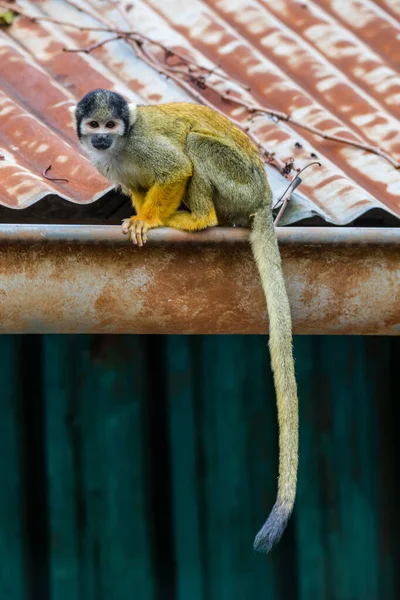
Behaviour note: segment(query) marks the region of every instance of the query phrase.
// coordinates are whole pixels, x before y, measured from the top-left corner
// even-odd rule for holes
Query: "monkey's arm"
[[[177,211],[184,195],[187,183],[192,174],[192,164],[178,144],[174,143],[162,136],[159,136],[146,145],[141,147],[136,159],[146,179],[154,181],[144,198],[138,198],[137,192],[132,192],[132,198],[137,214],[123,222],[123,233],[129,233],[132,242],[140,246],[146,241],[146,233],[150,229],[167,225],[168,218]]]
[[[137,215],[144,202],[146,196],[146,192],[142,190],[139,190],[133,189],[128,192],[131,198],[131,201]]]
[[[170,183],[165,184],[155,183],[148,191],[136,215],[124,220],[123,225],[123,233],[130,233],[130,238],[133,243],[142,246],[146,239],[146,233],[150,229],[166,225],[170,216],[177,211],[184,193],[188,178],[189,177],[182,174],[182,178]]]

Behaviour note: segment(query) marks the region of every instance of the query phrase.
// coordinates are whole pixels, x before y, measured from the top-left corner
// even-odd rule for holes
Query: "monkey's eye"
[[[110,122],[107,122],[105,126],[107,127],[105,128],[113,129],[116,125],[117,124],[113,121],[108,121]]]
[[[96,121],[92,121],[88,123],[91,128],[97,128],[99,127],[99,123]]]

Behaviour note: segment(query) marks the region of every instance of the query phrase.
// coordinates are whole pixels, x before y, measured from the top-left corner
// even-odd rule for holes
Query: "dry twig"
[[[51,163],[47,168],[43,170],[42,174],[45,179],[55,182],[64,183],[68,183],[69,181],[68,179],[64,178],[53,178],[48,176],[47,173],[51,170],[52,166]]]
[[[278,208],[277,207],[281,201],[282,205],[274,221],[275,228],[278,224],[281,219],[293,192],[298,186],[301,182],[300,175],[304,170],[313,165],[318,165],[320,168],[322,164],[316,161],[310,163],[304,167],[295,175],[279,200],[277,204],[274,208]]]
[[[279,121],[285,122],[326,140],[346,145],[372,153],[386,159],[395,169],[400,169],[400,163],[378,146],[373,146],[361,140],[353,140],[340,136],[328,134],[319,129],[303,123],[295,119],[289,114],[270,108],[254,104],[228,93],[221,93],[216,86],[209,82],[210,75],[216,75],[221,78],[235,83],[245,89],[242,83],[234,80],[225,74],[198,64],[180,52],[167,47],[161,43],[135,31],[124,31],[117,28],[108,26],[106,21],[100,18],[105,27],[85,27],[49,17],[31,15],[13,3],[0,1],[0,6],[11,10],[34,21],[45,21],[83,31],[114,33],[114,36],[85,48],[77,49],[64,49],[70,52],[80,52],[89,53],[96,49],[119,39],[123,39],[130,44],[140,58],[159,72],[172,79],[181,86],[200,102],[209,105],[215,109],[201,94],[195,93],[193,86],[204,90],[208,89],[217,94],[222,101],[233,103],[247,110],[250,118],[258,114],[263,114]],[[262,150],[264,157],[269,162],[276,163],[277,159],[272,152],[268,151],[260,141],[247,130],[248,134]],[[159,63],[144,47],[145,43],[152,45],[164,52],[164,64]],[[116,7],[125,20],[130,9],[118,0],[108,0],[109,4]],[[83,7],[75,0],[66,0],[72,5],[81,11],[98,20],[100,16]],[[168,61],[172,57],[182,62],[173,65]],[[287,172],[290,163],[281,163]],[[243,125],[234,121],[242,130]]]

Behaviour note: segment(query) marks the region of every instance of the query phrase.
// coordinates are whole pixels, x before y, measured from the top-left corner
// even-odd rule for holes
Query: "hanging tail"
[[[279,425],[279,469],[278,492],[275,504],[267,520],[255,538],[254,550],[267,553],[279,540],[286,526],[294,506],[296,491],[298,460],[298,404],[292,347],[292,326],[289,302],[281,269],[281,259],[270,209],[265,208],[255,214],[250,239],[255,260],[258,267],[266,299],[269,318],[269,346],[276,393]]]

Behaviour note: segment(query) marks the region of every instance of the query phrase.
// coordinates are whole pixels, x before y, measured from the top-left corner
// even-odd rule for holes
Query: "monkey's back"
[[[256,147],[246,134],[237,127],[226,117],[208,107],[193,103],[177,102],[148,106],[140,106],[138,109],[147,123],[159,130],[162,128],[171,128],[171,133],[179,135],[178,131],[176,127],[177,122],[184,123],[187,125],[187,130],[194,133],[208,134],[222,137],[231,141],[239,146],[251,159],[260,164],[262,162]],[[160,114],[164,116],[165,119],[159,120]]]

